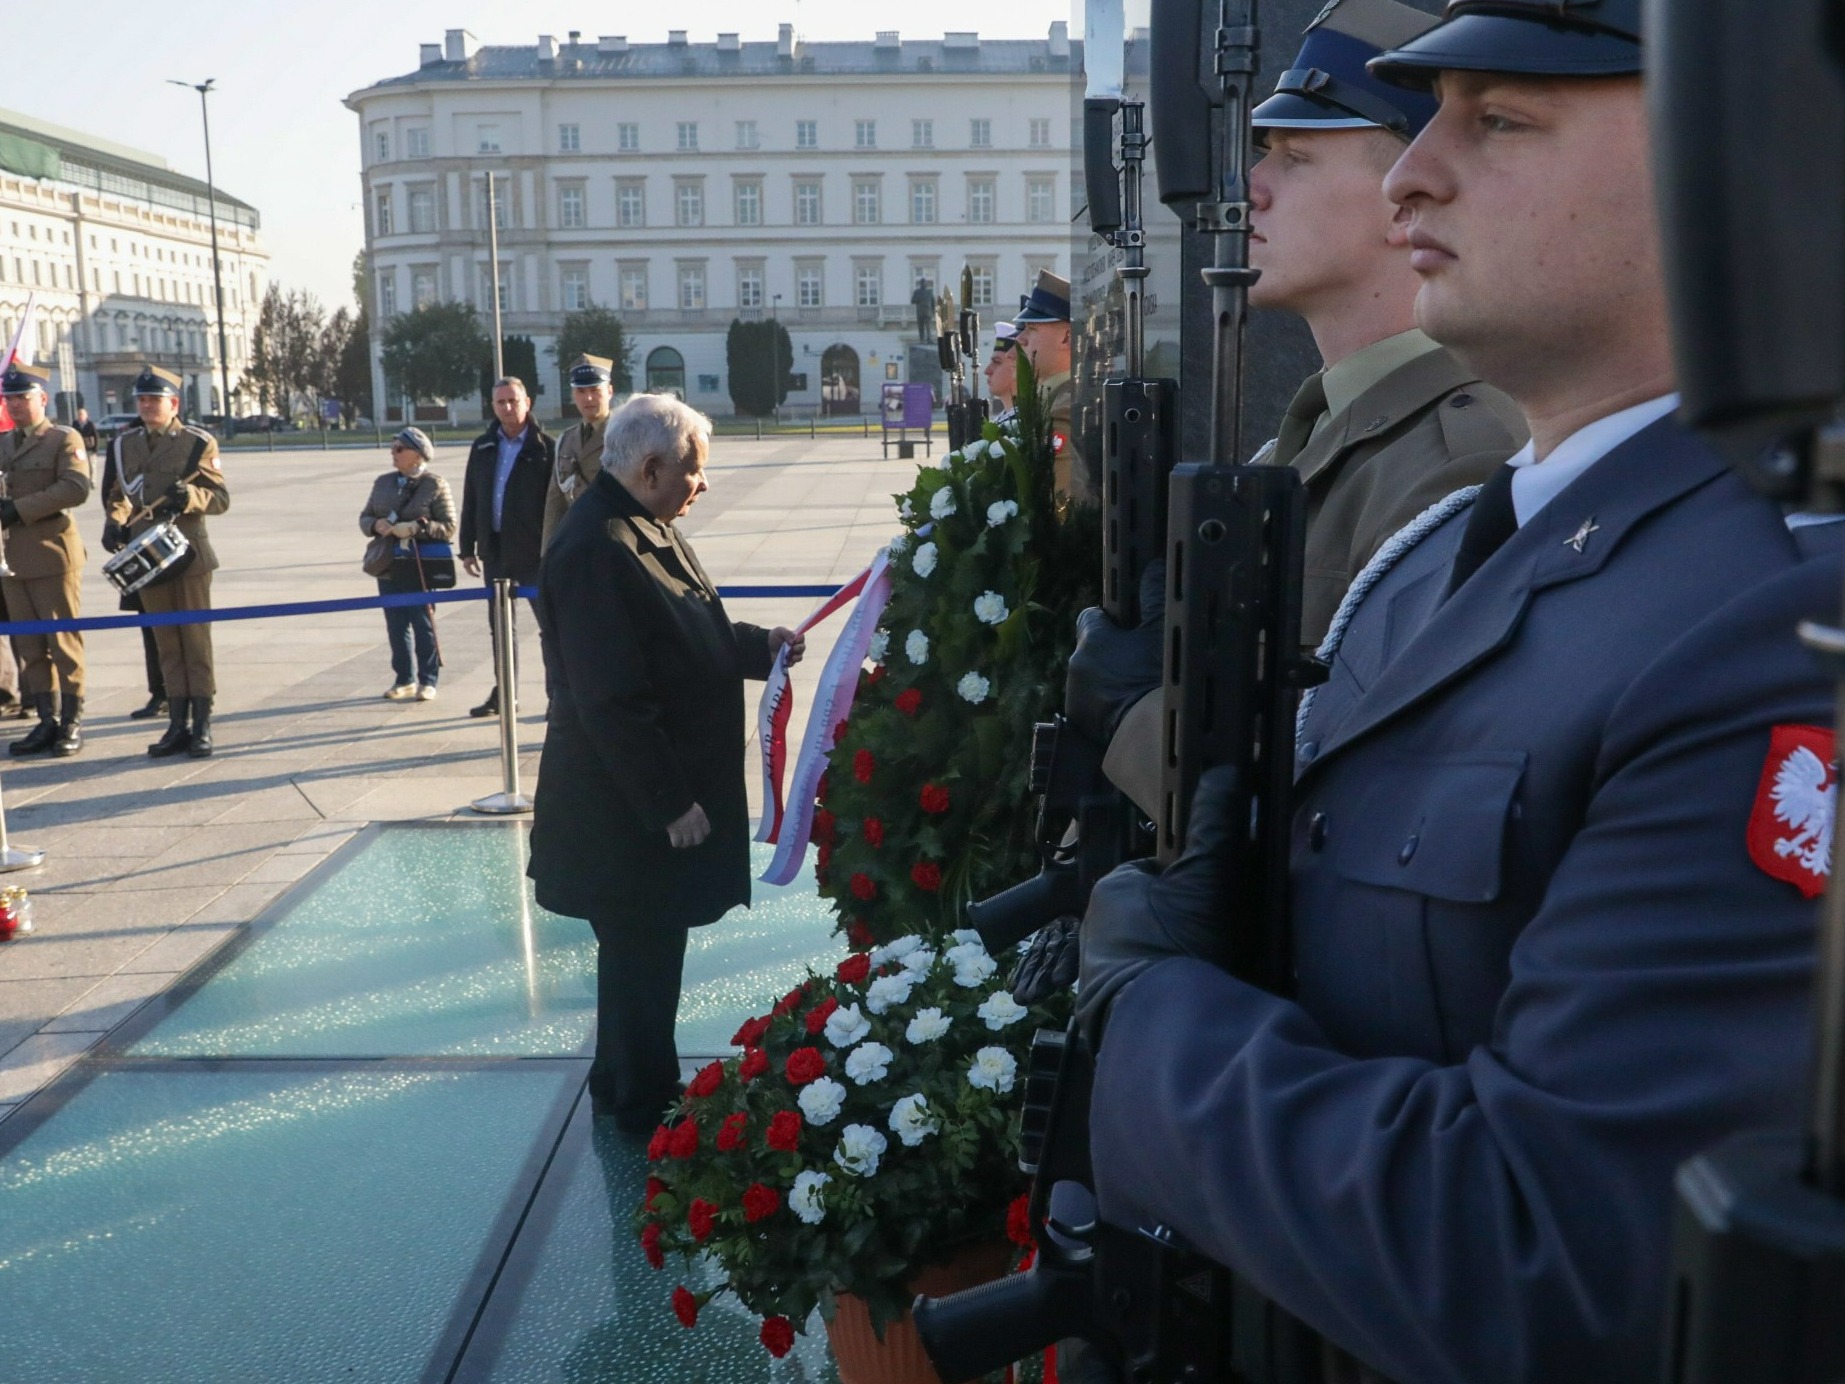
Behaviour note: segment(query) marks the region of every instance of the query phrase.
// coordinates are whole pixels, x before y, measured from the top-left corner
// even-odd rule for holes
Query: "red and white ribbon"
[[[758,733],[763,765],[763,812],[756,840],[778,846],[761,882],[780,885],[790,883],[801,869],[811,834],[816,792],[837,727],[847,720],[857,691],[860,671],[890,593],[889,550],[883,548],[865,570],[823,603],[797,627],[802,634],[856,598],[852,612],[825,665],[786,797],[787,728],[795,700],[784,649],[779,651],[758,706]]]

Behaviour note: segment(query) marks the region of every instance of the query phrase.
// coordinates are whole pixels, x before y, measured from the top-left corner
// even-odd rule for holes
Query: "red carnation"
[[[667,1184],[658,1177],[649,1175],[646,1184],[644,1198],[644,1209],[652,1209],[655,1198],[661,1193],[667,1190]]]
[[[698,1150],[698,1129],[695,1121],[688,1118],[672,1129],[669,1137],[667,1149],[669,1156],[675,1159],[686,1159],[692,1157]]]
[[[682,1285],[675,1289],[672,1298],[672,1310],[682,1324],[689,1329],[695,1326],[700,1308],[697,1298]]]
[[[874,848],[881,847],[884,837],[884,828],[881,819],[874,817],[865,818],[862,824],[862,831],[865,841]]]
[[[803,1122],[800,1113],[792,1110],[784,1110],[776,1113],[772,1118],[765,1135],[765,1143],[770,1149],[781,1152],[794,1152],[798,1147]]]
[[[1029,1248],[1034,1244],[1029,1215],[1029,1199],[1027,1195],[1020,1195],[1009,1205],[1006,1220],[1006,1237],[1017,1245]]]
[[[640,1242],[646,1260],[653,1269],[659,1270],[664,1268],[664,1254],[661,1246],[662,1228],[658,1223],[650,1223],[641,1231]]]
[[[719,1151],[726,1152],[732,1151],[743,1144],[747,1126],[748,1115],[740,1111],[727,1117],[721,1125],[716,1138],[716,1145]]]
[[[849,883],[850,890],[854,897],[866,903],[876,897],[877,891],[876,882],[863,872],[856,872],[851,877]]]
[[[832,744],[836,746],[843,740],[848,728],[847,721],[841,720],[833,726],[832,737]]]
[[[746,1082],[752,1080],[768,1069],[769,1059],[761,1047],[751,1047],[746,1049],[739,1063],[739,1077]]]
[[[920,791],[919,800],[923,811],[932,814],[940,814],[949,811],[950,801],[948,789],[935,784],[925,784]]]
[[[829,783],[829,776],[828,772],[823,772],[816,785],[816,802],[823,804],[827,801]]]
[[[806,998],[806,986],[804,984],[793,989],[774,1005],[772,1012],[774,1016],[780,1016],[788,1014],[798,1007]]]
[[[867,680],[869,685],[875,686],[883,680],[887,673],[886,665],[879,663],[870,670]]]
[[[840,982],[848,984],[862,984],[870,975],[870,959],[867,954],[861,953],[846,958],[840,962],[836,970],[836,977]]]
[[[876,766],[875,758],[869,750],[861,749],[855,753],[853,764],[855,778],[861,783],[866,784],[871,782]]]
[[[764,1319],[759,1334],[760,1341],[772,1356],[779,1359],[787,1355],[792,1348],[794,1339],[794,1330],[788,1319],[782,1316],[775,1316]]]
[[[647,1157],[650,1162],[657,1162],[667,1156],[671,1131],[662,1123],[656,1129],[649,1142],[647,1149]]]
[[[846,927],[846,936],[850,946],[859,949],[870,949],[875,943],[875,936],[863,919],[853,918]]]
[[[932,893],[939,890],[942,880],[941,866],[933,862],[923,861],[913,865],[910,872],[911,881],[921,890]]]
[[[747,1048],[759,1045],[770,1028],[771,1020],[770,1016],[758,1016],[746,1020],[732,1036],[730,1042],[733,1046]]]
[[[816,871],[817,877],[824,874],[829,867],[832,855],[833,846],[832,842],[823,840],[816,846]]]
[[[898,695],[894,700],[894,705],[899,711],[907,716],[915,716],[920,706],[923,696],[918,688],[909,688]]]
[[[839,1007],[837,999],[829,996],[810,1011],[805,1018],[805,1026],[809,1036],[820,1034],[829,1018]]]
[[[702,1242],[709,1237],[715,1227],[715,1219],[718,1208],[715,1204],[702,1198],[694,1198],[687,1211],[687,1227],[695,1241]]]
[[[825,1059],[818,1049],[810,1046],[798,1049],[791,1053],[785,1062],[785,1073],[791,1084],[798,1086],[808,1084],[825,1073]]]
[[[772,1214],[780,1205],[780,1198],[776,1192],[760,1183],[754,1183],[742,1193],[741,1204],[746,1222],[754,1223]]]
[[[834,838],[836,826],[835,814],[821,807],[815,811],[810,839],[815,843],[830,842]]]
[[[698,1072],[688,1084],[686,1088],[686,1096],[694,1098],[706,1098],[716,1092],[722,1084],[724,1074],[721,1061],[713,1061]]]

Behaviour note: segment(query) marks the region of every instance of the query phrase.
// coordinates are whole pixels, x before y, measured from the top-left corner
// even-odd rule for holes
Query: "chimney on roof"
[[[557,55],[557,45],[554,35],[542,34],[538,38],[538,57],[541,62],[555,62]]]
[[[943,47],[948,50],[970,50],[977,49],[979,45],[979,37],[977,31],[947,31],[944,36]]]
[[[1068,22],[1063,19],[1051,23],[1049,31],[1049,52],[1053,58],[1067,58],[1070,53]]]
[[[572,30],[568,32],[568,43],[573,48],[578,47],[581,36],[581,31]]]
[[[717,49],[721,52],[740,52],[740,37],[738,33],[732,32],[728,33],[720,32],[717,39]]]
[[[900,48],[900,30],[888,30],[886,31],[876,31],[874,50],[896,50]]]
[[[443,45],[438,43],[424,43],[420,45],[419,67],[426,67],[443,61]]]
[[[668,30],[668,45],[682,47],[687,45],[687,31],[682,29]]]
[[[780,58],[793,58],[796,44],[794,26],[790,23],[781,23],[778,27],[777,52]]]
[[[451,29],[446,31],[444,48],[446,62],[468,62],[478,50],[479,44],[475,36],[465,29]]]
[[[629,48],[628,39],[623,35],[603,35],[598,38],[597,49],[600,54],[611,55],[618,55],[625,54]]]

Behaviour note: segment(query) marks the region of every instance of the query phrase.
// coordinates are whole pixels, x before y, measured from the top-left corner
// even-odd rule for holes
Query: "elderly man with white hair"
[[[688,931],[750,901],[743,679],[764,678],[783,644],[798,661],[805,643],[794,630],[733,622],[676,523],[706,490],[710,421],[674,398],[644,394],[615,411],[606,426],[600,474],[563,517],[544,556],[537,606],[552,696],[536,801],[530,868],[539,904],[555,913],[587,919],[598,938],[598,1034],[589,1085],[595,1110],[632,1133],[649,1131],[679,1089],[674,1029]]]

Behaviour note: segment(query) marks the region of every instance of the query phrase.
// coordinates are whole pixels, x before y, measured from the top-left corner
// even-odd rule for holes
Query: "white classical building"
[[[132,409],[131,381],[145,363],[160,364],[184,377],[188,414],[236,412],[222,401],[206,184],[172,171],[160,157],[0,109],[0,351],[13,336],[30,295],[36,295],[35,327],[21,351],[37,363],[53,366],[61,414],[70,417],[77,393],[95,416]],[[250,338],[268,281],[268,256],[261,243],[258,211],[218,190],[216,202],[231,380],[234,389],[249,360]]]
[[[1041,40],[991,40],[969,31],[921,41],[885,31],[869,42],[802,42],[785,23],[774,41],[746,42],[732,32],[698,43],[675,29],[664,43],[540,36],[535,46],[483,47],[461,29],[422,49],[418,70],[356,91],[345,103],[358,115],[377,322],[431,300],[465,301],[490,314],[486,176],[495,175],[504,331],[536,342],[546,415],[564,412],[554,338],[567,311],[592,304],[617,309],[633,344],[636,388],[675,389],[706,412],[730,412],[724,346],[731,321],[779,318],[793,343],[791,408],[855,412],[887,379],[905,379],[918,333],[912,295],[919,281],[956,292],[965,265],[985,321],[1009,312],[1041,267],[1069,272],[1074,74],[1081,62],[1061,21]],[[376,398],[387,398],[380,366]]]

